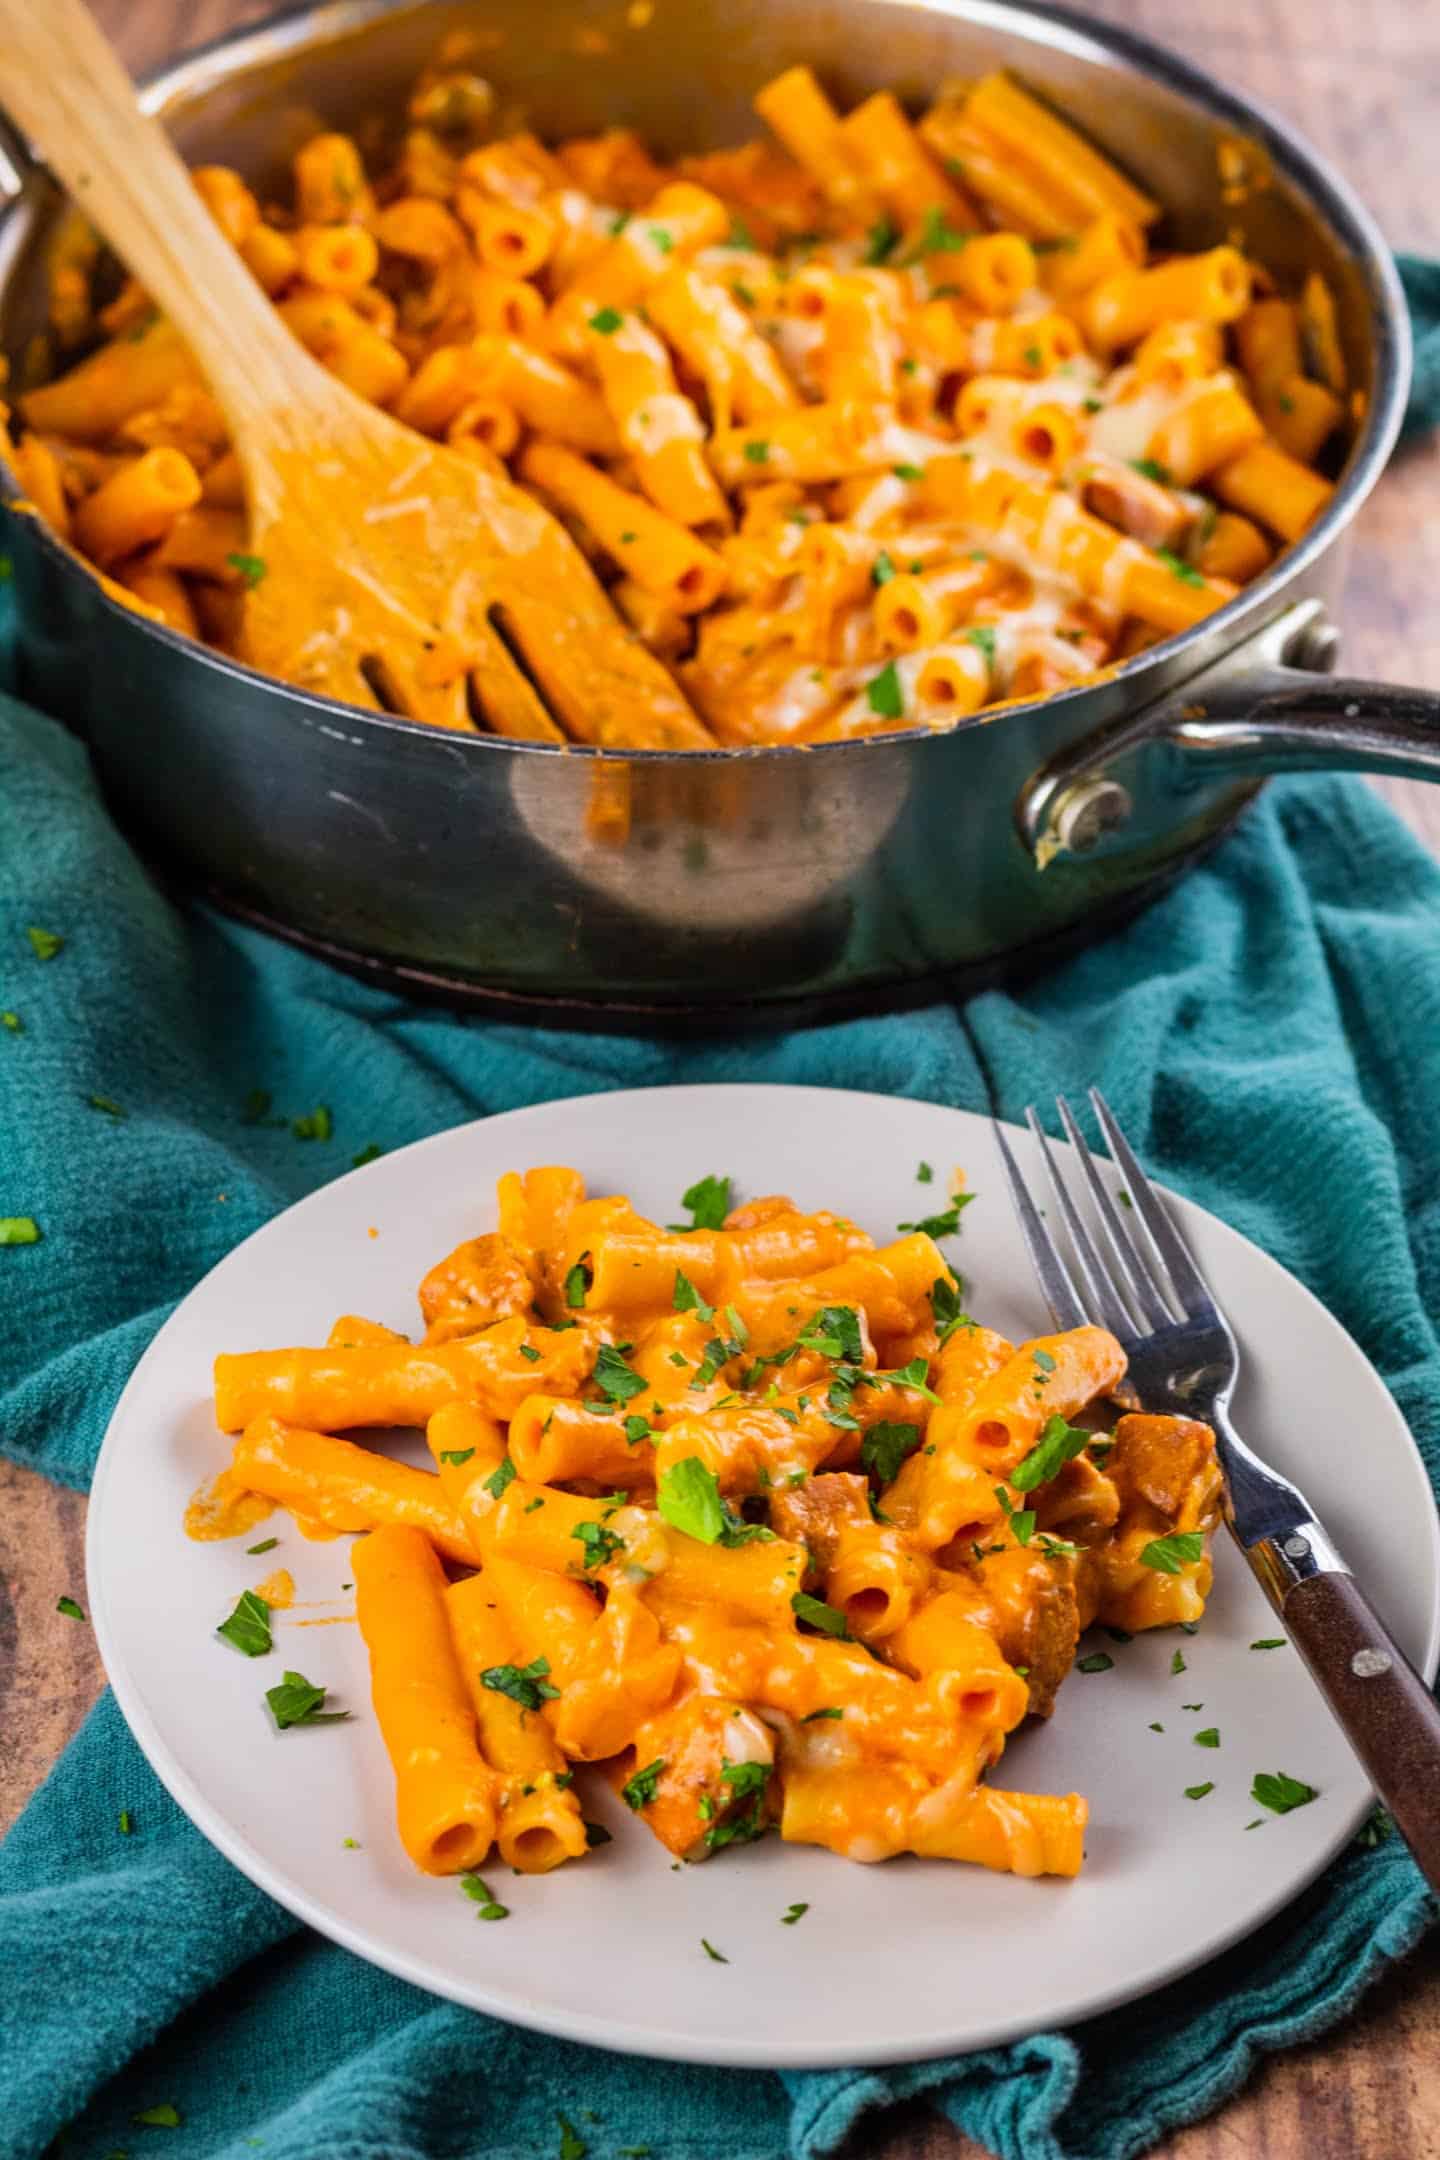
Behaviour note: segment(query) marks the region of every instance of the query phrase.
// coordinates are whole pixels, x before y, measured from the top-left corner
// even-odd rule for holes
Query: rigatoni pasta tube
[[[1009,152],[1017,163],[1031,168],[1072,207],[1092,216],[1110,211],[1143,225],[1159,215],[1159,205],[1125,178],[1116,165],[1090,146],[1084,138],[1006,73],[995,71],[979,80],[965,103],[966,118]]]
[[[979,221],[971,201],[941,167],[918,136],[893,93],[880,90],[852,110],[840,124],[842,143],[866,184],[901,226],[919,228],[928,217],[936,217],[960,232],[974,231]]]
[[[428,1539],[418,1530],[386,1525],[357,1542],[352,1553],[359,1625],[370,1659],[372,1700],[396,1780],[396,1813],[401,1840],[415,1865],[430,1875],[453,1874],[481,1866],[493,1843],[499,1780],[480,1754],[469,1692],[458,1668],[445,1607],[445,1577]]]
[[[508,1451],[520,1478],[541,1486],[584,1478],[606,1486],[627,1488],[654,1483],[654,1446],[645,1439],[633,1444],[626,1440],[626,1415],[601,1411],[571,1399],[537,1393],[518,1406],[508,1428]]]
[[[506,1418],[530,1392],[548,1383],[565,1393],[577,1389],[589,1371],[594,1357],[587,1338],[576,1329],[558,1332],[511,1318],[472,1338],[438,1346],[367,1345],[349,1349],[300,1349],[221,1355],[215,1361],[216,1418],[221,1430],[236,1431],[264,1412],[321,1430],[394,1425],[421,1427],[450,1400],[471,1400],[494,1417]],[[522,1358],[521,1344],[541,1351],[537,1359]]]
[[[665,516],[642,497],[622,487],[581,458],[555,443],[534,441],[525,448],[520,459],[521,475],[580,520],[635,581],[660,596],[680,614],[692,614],[711,605],[725,587],[726,573],[723,559],[681,524]]]
[[[1000,1369],[990,1376],[957,1420],[951,1443],[960,1457],[1001,1478],[1015,1468],[1035,1444],[1049,1418],[1058,1415],[1068,1420],[1094,1399],[1107,1393],[1126,1372],[1126,1358],[1115,1338],[1102,1329],[1087,1326],[1023,1343]]]
[[[77,506],[72,520],[76,540],[98,563],[109,564],[161,538],[180,514],[200,500],[201,481],[189,459],[177,450],[156,448],[119,470]]]
[[[136,336],[116,339],[102,346],[60,379],[23,393],[18,403],[28,425],[42,432],[75,438],[84,443],[104,443],[134,414],[157,406],[178,384],[199,382],[198,371],[179,334],[162,318]]]
[[[1334,485],[1269,441],[1260,441],[1217,470],[1210,481],[1216,495],[1230,507],[1260,521],[1289,542],[1299,538],[1330,501]]]
[[[1094,287],[1085,297],[1078,312],[1089,341],[1106,352],[1135,341],[1166,321],[1189,318],[1226,325],[1243,315],[1251,297],[1252,271],[1238,249],[1223,245],[1198,256],[1178,256],[1153,269],[1124,271]]]
[[[523,1873],[542,1873],[587,1851],[587,1835],[567,1765],[547,1723],[498,1690],[484,1685],[481,1674],[515,1662],[515,1643],[504,1621],[495,1591],[483,1572],[449,1586],[444,1598],[456,1657],[472,1703],[482,1756],[502,1780],[495,1838],[503,1860]]]
[[[423,1530],[447,1557],[473,1566],[477,1552],[468,1527],[452,1506],[437,1476],[339,1439],[262,1415],[249,1424],[236,1444],[232,1464],[236,1485],[282,1502],[293,1511],[339,1532],[368,1530],[380,1524],[397,1524]]]

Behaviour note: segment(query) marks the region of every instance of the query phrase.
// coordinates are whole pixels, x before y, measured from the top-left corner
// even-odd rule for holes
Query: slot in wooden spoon
[[[395,422],[326,372],[293,338],[214,224],[160,125],[140,112],[128,74],[80,0],[0,0],[0,99],[60,180],[190,346],[225,412],[246,478],[253,552],[266,567],[244,604],[243,657],[256,668],[328,697],[455,727],[468,728],[467,679],[498,732],[616,747],[709,748],[715,741],[659,662],[620,624],[582,554],[551,514],[517,487]]]

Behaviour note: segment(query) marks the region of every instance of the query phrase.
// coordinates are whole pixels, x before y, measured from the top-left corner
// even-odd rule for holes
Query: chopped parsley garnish
[[[588,1573],[610,1561],[616,1554],[625,1550],[625,1540],[604,1528],[602,1522],[586,1520],[576,1525],[570,1535],[580,1541],[584,1555],[583,1572]]]
[[[465,1896],[475,1902],[479,1906],[478,1918],[489,1921],[504,1919],[509,1915],[509,1909],[496,1901],[490,1888],[480,1876],[472,1871],[461,1875],[460,1886]]]
[[[1077,1661],[1076,1669],[1081,1673],[1094,1674],[1114,1669],[1114,1661],[1106,1652],[1096,1651]]]
[[[732,213],[730,229],[725,245],[733,248],[753,251],[756,244],[748,226],[740,216]]]
[[[917,482],[924,477],[924,468],[911,463],[898,463],[891,468],[894,476],[906,482]]]
[[[149,2106],[133,2115],[132,2120],[135,2124],[150,2127],[180,2127],[183,2120],[181,2113],[171,2102]]]
[[[7,1009],[0,1012],[0,1025],[8,1031],[16,1033],[24,1032],[24,1024],[17,1012]]]
[[[886,262],[893,253],[900,239],[899,229],[888,215],[883,215],[868,231],[862,261],[867,266],[878,266]]]
[[[92,1093],[86,1097],[87,1105],[94,1110],[111,1118],[122,1121],[128,1118],[128,1112],[114,1099],[104,1095]]]
[[[1037,1517],[1034,1509],[1016,1510],[1002,1486],[993,1488],[995,1498],[1017,1543],[1024,1547],[1030,1543],[1035,1531]]]
[[[1252,1641],[1249,1645],[1250,1651],[1265,1651],[1288,1646],[1288,1638],[1265,1638]]]
[[[927,1184],[933,1181],[934,1174],[932,1166],[927,1162],[921,1161],[918,1165],[916,1173],[916,1181]]]
[[[538,1710],[544,1701],[558,1699],[560,1691],[547,1680],[550,1669],[547,1657],[540,1656],[523,1668],[510,1663],[482,1670],[480,1677],[483,1686],[514,1701],[524,1710]]]
[[[380,1158],[385,1153],[378,1143],[370,1142],[352,1157],[352,1168],[360,1168]]]
[[[1100,412],[1103,408],[1103,400],[1093,396],[1087,396],[1083,401],[1082,408],[1088,415]]]
[[[87,1617],[77,1601],[69,1595],[63,1595],[58,1598],[56,1608],[57,1612],[64,1616],[83,1621]]]
[[[1388,1841],[1394,1834],[1394,1821],[1383,1807],[1377,1806],[1357,1833],[1354,1842],[1360,1849],[1373,1849]]]
[[[993,670],[996,660],[996,628],[991,625],[977,625],[967,629],[965,633],[966,640],[980,650],[989,667]]]
[[[629,1414],[624,1420],[624,1431],[627,1445],[634,1446],[654,1438],[654,1430],[645,1416],[637,1414]]]
[[[304,1141],[315,1139],[324,1141],[332,1138],[333,1126],[332,1112],[323,1104],[318,1106],[311,1112],[297,1116],[291,1120],[291,1130],[295,1138]]]
[[[939,1277],[931,1287],[930,1300],[941,1346],[960,1328],[972,1329],[977,1325],[963,1310],[959,1287],[952,1277]]]
[[[590,1253],[584,1253],[566,1273],[563,1286],[566,1305],[571,1309],[583,1307],[586,1296],[593,1280],[593,1270]]]
[[[1162,486],[1170,486],[1171,476],[1167,468],[1161,462],[1149,457],[1142,457],[1128,461],[1136,472]]]
[[[702,1325],[707,1325],[714,1319],[714,1308],[703,1299],[695,1285],[682,1271],[677,1269],[673,1293],[673,1309],[677,1311],[694,1311]]]
[[[751,1542],[772,1540],[775,1534],[762,1524],[745,1524],[723,1501],[715,1474],[697,1457],[689,1456],[669,1466],[662,1475],[657,1492],[657,1511],[672,1527],[702,1543],[735,1546]]]
[[[767,464],[770,454],[770,443],[762,439],[750,439],[743,444],[743,455],[748,462],[759,465]]]
[[[871,571],[871,581],[877,588],[882,587],[896,576],[896,567],[888,551],[882,550],[875,559]]]
[[[232,552],[226,555],[227,565],[236,571],[246,589],[253,590],[262,582],[267,573],[268,566],[265,558],[242,552]]]
[[[1164,1574],[1179,1575],[1185,1565],[1198,1561],[1204,1553],[1204,1534],[1198,1530],[1171,1533],[1151,1541],[1143,1548],[1139,1556],[1142,1565]]]
[[[530,1362],[539,1362],[541,1358],[541,1351],[528,1343],[521,1343],[518,1347],[520,1356]]]
[[[895,1386],[917,1392],[930,1401],[938,1404],[939,1398],[928,1384],[928,1360],[922,1355],[917,1355],[904,1366],[885,1373],[878,1373],[874,1376],[876,1381],[887,1379]]]
[[[805,1723],[828,1720],[839,1720],[843,1718],[844,1712],[843,1708],[838,1706],[824,1706],[805,1715],[799,1722]]]
[[[1184,1794],[1187,1799],[1194,1801],[1202,1799],[1215,1789],[1212,1780],[1184,1789]]]
[[[936,1239],[953,1235],[958,1231],[960,1215],[976,1196],[967,1192],[954,1195],[950,1207],[944,1211],[917,1221],[898,1224],[897,1229],[903,1233],[924,1234]]]
[[[1048,1419],[1036,1444],[1010,1474],[1008,1481],[1016,1491],[1028,1492],[1053,1479],[1065,1465],[1085,1448],[1091,1437],[1086,1431],[1069,1425],[1063,1417],[1057,1414]],[[1037,1360],[1047,1353],[1036,1353]]]
[[[790,1905],[781,1917],[780,1924],[795,1925],[809,1910],[809,1902],[797,1902]]]
[[[293,1726],[345,1721],[351,1714],[347,1711],[323,1711],[328,1690],[311,1682],[298,1672],[286,1671],[282,1683],[266,1691],[266,1700],[278,1729],[284,1731]]]
[[[721,1229],[732,1204],[732,1180],[729,1176],[721,1177],[708,1175],[695,1182],[682,1196],[682,1206],[692,1212],[690,1224],[669,1226],[681,1230]]]
[[[624,1403],[645,1390],[648,1382],[629,1365],[620,1349],[616,1345],[604,1344],[598,1351],[592,1377],[596,1385],[604,1395],[617,1404]]]
[[[748,1330],[733,1304],[725,1307],[723,1316],[731,1332],[725,1336],[717,1336],[706,1342],[702,1360],[689,1384],[692,1390],[703,1389],[712,1381],[723,1366],[742,1352],[748,1340]]]
[[[585,2160],[589,2149],[565,2116],[557,2114],[557,2121],[561,2134],[561,2139],[558,2160]]]
[[[802,1591],[792,1594],[790,1605],[799,1620],[830,1636],[840,1639],[848,1639],[848,1626],[844,1612]]]
[[[440,1452],[439,1460],[443,1463],[452,1466],[458,1467],[472,1459],[476,1451],[473,1446],[465,1449],[445,1450]]]
[[[765,1803],[772,1766],[768,1763],[746,1761],[737,1763],[724,1761],[721,1770],[721,1782],[729,1788],[729,1800],[735,1804],[722,1819],[712,1824],[705,1834],[705,1846],[712,1852],[734,1844],[754,1841],[763,1835],[766,1827]]]
[[[586,1833],[587,1846],[592,1849],[613,1842],[612,1833],[602,1823],[586,1820],[583,1825]]]
[[[608,306],[600,309],[589,318],[589,327],[601,335],[613,335],[622,325],[623,317],[620,311]]]
[[[1317,1789],[1284,1773],[1257,1773],[1252,1784],[1251,1797],[1257,1803],[1277,1814],[1285,1814],[1318,1798]]]
[[[666,1766],[665,1758],[657,1758],[642,1769],[636,1771],[621,1788],[621,1797],[632,1810],[638,1812],[655,1799],[659,1779]]]
[[[931,205],[924,213],[919,231],[905,258],[906,263],[912,263],[929,254],[957,251],[968,244],[971,235],[950,225],[941,206]]]
[[[1172,1676],[1178,1676],[1187,1670],[1186,1662],[1181,1651],[1178,1648],[1173,1652],[1170,1671]]]
[[[247,1556],[257,1556],[274,1549],[279,1543],[278,1537],[271,1536],[246,1549]]]
[[[891,661],[877,674],[870,679],[866,686],[866,700],[870,710],[880,717],[895,719],[902,717],[904,712],[904,694],[895,662]]]
[[[484,1488],[497,1500],[501,1497],[509,1485],[517,1476],[516,1466],[507,1452],[492,1474],[484,1480]]]
[[[667,255],[673,250],[674,244],[673,236],[666,227],[659,225],[648,227],[649,236],[656,249],[663,255]]]
[[[883,1486],[893,1482],[906,1458],[920,1446],[921,1428],[911,1423],[879,1422],[868,1429],[861,1443],[861,1461],[866,1470],[874,1475]]]
[[[1150,1723],[1148,1729],[1155,1732],[1164,1733],[1164,1727],[1162,1723],[1155,1721]]]
[[[1207,1748],[1218,1749],[1221,1743],[1219,1729],[1215,1727],[1210,1727],[1196,1732],[1192,1736],[1193,1743],[1199,1746]]]
[[[64,936],[41,927],[27,925],[26,936],[37,959],[47,961],[53,959],[62,949],[66,941]]]
[[[822,1308],[812,1315],[797,1339],[797,1345],[829,1358],[859,1365],[864,1355],[858,1311],[852,1307],[832,1306]]]
[[[232,1613],[217,1627],[216,1632],[248,1658],[268,1654],[273,1646],[269,1603],[255,1592],[248,1590],[242,1593]]]
[[[118,1815],[117,1824],[120,1834],[128,1836],[132,1834],[134,1827],[134,1820],[131,1811],[127,1809],[121,1809]]]
[[[711,1961],[726,1964],[730,1962],[727,1957],[720,1953],[706,1938],[701,1938],[701,1946],[705,1954]]]
[[[1204,587],[1205,580],[1199,572],[1170,550],[1162,546],[1155,549],[1156,557],[1177,580],[1192,587]]]

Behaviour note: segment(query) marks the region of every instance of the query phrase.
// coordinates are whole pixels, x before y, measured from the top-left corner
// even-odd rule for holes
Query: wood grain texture
[[[1440,253],[1440,192],[1434,187],[1440,9],[1402,0],[1211,0],[1203,11],[1175,11],[1168,0],[1090,0],[1097,12],[1170,42],[1294,122],[1360,191],[1394,246]],[[1158,2160],[1440,2160],[1440,2061],[1432,2039],[1440,2013],[1440,1943],[1433,1940],[1367,1998],[1358,2017],[1317,2045],[1265,2061],[1245,2091],[1208,2121],[1161,2142]],[[102,1680],[88,1627],[56,1614],[57,1597],[83,1593],[83,1500],[0,1462],[0,1821],[8,1824],[79,1724]],[[1440,686],[1440,448],[1430,442],[1404,449],[1357,523],[1343,620],[1348,671]],[[97,11],[137,70],[269,11],[229,0],[96,0]],[[845,2160],[979,2160],[979,2150],[923,2108],[891,2115],[878,2133],[861,2124]],[[1382,789],[1405,819],[1440,853],[1440,790],[1387,782]],[[957,1892],[957,1925],[964,1925],[963,1885]]]

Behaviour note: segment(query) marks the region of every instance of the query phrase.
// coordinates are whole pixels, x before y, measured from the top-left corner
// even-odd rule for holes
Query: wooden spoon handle
[[[140,110],[128,73],[81,0],[0,0],[0,100],[75,200],[191,346],[238,436],[249,418],[324,403],[334,387],[294,341],[212,219],[162,128]]]

